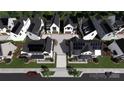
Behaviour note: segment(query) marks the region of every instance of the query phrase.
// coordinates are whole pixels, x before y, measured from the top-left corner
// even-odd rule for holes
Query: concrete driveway
[[[57,59],[56,64],[57,68],[66,68],[66,63],[67,65],[66,59],[66,55],[64,51],[63,50],[63,49],[67,50],[67,48],[64,42],[63,41],[63,40],[72,38],[73,36],[74,35],[66,34],[53,34],[52,33],[51,38],[57,40],[57,45],[54,46],[54,50],[57,54]]]
[[[57,40],[58,42],[58,44],[54,47],[54,51],[58,54],[64,54],[63,50],[62,49],[61,45],[63,41],[63,40],[72,38],[73,36],[74,35],[66,34],[53,34],[52,33],[51,38]],[[64,42],[62,46],[65,48],[66,48]]]

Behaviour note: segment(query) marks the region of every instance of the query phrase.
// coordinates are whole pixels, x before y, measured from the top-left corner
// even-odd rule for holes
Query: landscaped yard
[[[100,63],[96,64],[93,62],[92,62],[85,64],[68,64],[68,66],[71,66],[77,68],[124,68],[124,62],[119,63],[115,63],[111,61],[110,57],[105,56],[103,57],[99,57],[98,60],[99,58],[99,62]]]
[[[27,64],[21,60],[19,59],[14,59],[10,64],[4,63],[0,63],[0,68],[40,68],[42,64],[36,64],[38,63],[35,62],[29,63]],[[45,65],[49,68],[55,68],[56,64],[55,66],[55,63],[50,63],[52,64],[43,64],[44,65]]]
[[[46,63],[42,64],[38,64],[35,62],[27,63],[17,57],[20,55],[21,50],[19,50],[23,47],[23,43],[25,42],[13,42],[17,47],[17,48],[13,56],[13,61],[12,62],[8,64],[4,62],[0,63],[0,68],[41,68],[41,65],[44,65],[48,67],[49,68],[55,68],[56,66],[56,64],[54,63],[50,63],[44,64]]]

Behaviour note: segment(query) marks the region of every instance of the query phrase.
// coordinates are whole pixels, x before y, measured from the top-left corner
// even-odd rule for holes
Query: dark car
[[[30,71],[25,74],[30,77],[34,77],[38,76],[38,73],[34,71]]]

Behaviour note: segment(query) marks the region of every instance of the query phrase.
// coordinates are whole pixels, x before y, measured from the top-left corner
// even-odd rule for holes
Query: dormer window
[[[71,28],[72,27],[67,27],[67,30],[70,30]]]

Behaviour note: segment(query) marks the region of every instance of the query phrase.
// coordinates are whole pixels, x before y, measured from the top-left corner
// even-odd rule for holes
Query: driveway
[[[66,39],[69,39],[73,37],[73,35],[67,34],[53,34],[52,33],[51,38],[57,40],[57,45],[54,46],[54,50],[57,54],[57,63],[56,61],[57,66],[56,64],[57,68],[66,68],[66,64],[67,64],[66,60],[66,56],[65,51],[68,50],[65,44],[65,42],[62,42]]]
[[[58,54],[64,54],[63,50],[61,49],[63,48],[67,48],[65,44],[64,42],[63,44],[63,40],[72,38],[73,36],[74,35],[66,34],[53,34],[52,33],[51,38],[57,40],[58,44],[54,47],[54,51]]]

